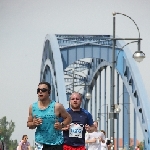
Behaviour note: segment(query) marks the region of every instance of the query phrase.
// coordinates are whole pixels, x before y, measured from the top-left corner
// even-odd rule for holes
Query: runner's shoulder
[[[81,108],[81,111],[88,115],[92,115],[85,109]]]
[[[63,108],[64,107],[63,104],[56,102],[55,103],[55,107],[59,109],[59,108]]]
[[[71,111],[71,108],[67,108],[66,110],[67,112]]]

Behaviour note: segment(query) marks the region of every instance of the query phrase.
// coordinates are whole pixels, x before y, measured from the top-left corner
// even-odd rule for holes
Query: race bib
[[[69,133],[69,137],[75,137],[82,138],[83,125],[81,124],[76,124],[72,123],[70,126]]]

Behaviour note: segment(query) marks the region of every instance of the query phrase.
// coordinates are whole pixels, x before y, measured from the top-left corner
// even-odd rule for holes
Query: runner
[[[86,131],[91,132],[93,132],[95,128],[95,126],[93,124],[93,120],[91,115],[87,110],[80,108],[82,100],[82,98],[81,94],[75,92],[71,94],[70,99],[70,104],[71,108],[68,108],[67,111],[71,116],[72,118],[72,123],[64,128],[62,128],[63,132],[64,139],[64,143],[63,150],[85,150],[85,135]]]
[[[62,127],[71,123],[71,117],[64,108],[62,104],[58,103],[53,100],[50,100],[49,96],[50,96],[51,87],[49,83],[47,82],[40,82],[38,86],[37,92],[39,99],[38,101],[32,104],[29,108],[29,115],[27,125],[29,128],[30,129],[35,129],[36,127],[35,138],[35,142],[36,150],[61,150],[63,149],[63,145],[62,145],[64,140],[63,139],[62,130],[61,132]],[[62,123],[58,122],[58,120],[61,116],[64,120]]]
[[[98,122],[96,121],[94,121],[95,128],[94,132],[86,134],[85,141],[85,143],[88,143],[88,150],[101,150],[101,142],[105,142],[104,139],[105,141],[105,136],[103,132],[100,132],[97,130],[98,126]]]
[[[26,140],[28,140],[28,136],[27,135],[23,135],[22,140],[20,142],[18,147],[16,148],[19,150],[31,150],[30,143]]]
[[[105,138],[105,140],[101,142],[101,150],[111,150],[112,145],[110,140],[107,138]],[[104,133],[104,135],[106,135],[105,131],[103,130],[100,131]]]

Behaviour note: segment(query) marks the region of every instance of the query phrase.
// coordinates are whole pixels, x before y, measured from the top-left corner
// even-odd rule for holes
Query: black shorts
[[[63,145],[49,145],[43,144],[43,146],[42,150],[63,150]]]

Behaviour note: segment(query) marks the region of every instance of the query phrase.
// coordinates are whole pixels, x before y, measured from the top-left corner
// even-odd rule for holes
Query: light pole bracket
[[[118,113],[110,112],[109,115],[109,119],[117,119],[118,117]]]

